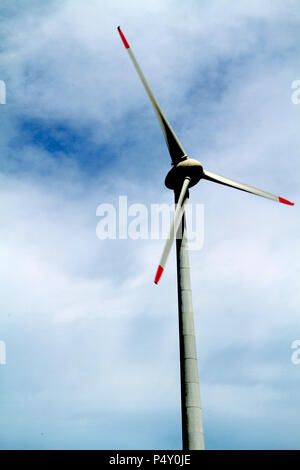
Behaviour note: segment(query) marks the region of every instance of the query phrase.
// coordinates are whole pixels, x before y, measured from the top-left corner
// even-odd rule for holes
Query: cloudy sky
[[[162,184],[171,163],[164,140],[152,109],[115,29],[120,23],[162,107],[188,154],[198,159],[209,169],[295,201],[294,208],[203,181],[191,191],[192,203],[204,206],[204,244],[201,250],[191,252],[191,271],[205,439],[207,449],[300,449],[300,364],[293,364],[291,343],[300,338],[299,313],[299,166],[300,105],[293,104],[291,84],[300,77],[300,8],[297,0],[173,1],[65,0],[2,0],[0,10],[0,79],[6,81],[6,105],[0,105],[0,181],[1,211],[0,252],[1,266],[0,339],[6,343],[6,365],[0,365],[0,449],[177,449],[181,448],[177,300],[174,250],[159,288],[152,283],[164,240],[98,240],[96,208],[103,203],[118,205],[119,195],[126,195],[130,204],[173,203],[172,193]]]

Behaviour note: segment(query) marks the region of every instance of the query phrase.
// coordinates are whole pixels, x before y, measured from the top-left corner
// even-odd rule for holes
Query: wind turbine
[[[119,25],[118,30],[124,45],[143,84],[162,128],[172,161],[172,166],[165,179],[165,184],[167,188],[174,190],[176,209],[170,229],[156,273],[154,281],[157,285],[164,270],[175,236],[176,238],[178,295],[180,361],[182,432],[183,450],[204,450],[204,441],[198,372],[191,289],[189,264],[184,207],[189,197],[189,188],[195,185],[202,179],[234,188],[289,205],[295,204],[283,198],[206,170],[199,161],[188,157],[170,124],[161,109],[123,33]]]

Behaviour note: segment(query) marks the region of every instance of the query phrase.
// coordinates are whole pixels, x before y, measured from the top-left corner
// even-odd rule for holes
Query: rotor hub
[[[175,190],[181,187],[185,178],[188,177],[190,178],[190,182],[189,187],[191,187],[195,185],[199,182],[202,177],[203,173],[203,167],[200,162],[194,159],[188,157],[181,161],[175,166],[170,169],[165,179],[165,184],[167,188]]]

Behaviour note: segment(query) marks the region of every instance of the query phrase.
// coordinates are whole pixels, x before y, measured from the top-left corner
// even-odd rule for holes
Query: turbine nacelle
[[[183,184],[184,178],[190,178],[189,188],[197,184],[203,176],[203,167],[198,160],[186,157],[175,165],[171,167],[165,179],[165,184],[167,188],[174,190],[180,190]]]

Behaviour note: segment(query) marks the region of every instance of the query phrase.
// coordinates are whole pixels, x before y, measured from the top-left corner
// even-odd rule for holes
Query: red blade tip
[[[278,200],[281,204],[282,203],[293,206],[295,204],[283,198],[279,197]]]
[[[117,28],[119,32],[121,38],[126,49],[130,48],[130,47],[119,25],[118,28]]]
[[[155,284],[159,284],[158,283],[164,270],[164,268],[160,265],[159,265],[157,270],[154,282]]]

